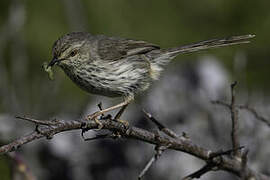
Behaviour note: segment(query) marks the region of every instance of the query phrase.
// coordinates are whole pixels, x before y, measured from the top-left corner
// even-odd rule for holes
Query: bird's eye
[[[70,56],[73,57],[78,53],[78,50],[73,50],[72,52],[71,50]]]

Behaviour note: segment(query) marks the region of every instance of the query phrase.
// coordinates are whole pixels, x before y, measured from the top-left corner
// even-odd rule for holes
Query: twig
[[[223,106],[230,109],[231,118],[232,124],[231,138],[232,142],[232,149],[236,149],[240,146],[238,134],[239,126],[238,109],[238,108],[235,102],[235,93],[234,89],[237,84],[236,80],[235,82],[231,84],[231,103],[230,105],[224,102],[220,101],[210,101],[214,104],[222,105]],[[239,157],[241,157],[241,155],[240,151],[235,151],[234,154],[234,156]]]
[[[140,173],[138,177],[138,180],[141,180],[146,173],[155,161],[157,161],[164,151],[165,150],[169,147],[160,146],[156,146],[155,151],[156,151],[155,155],[151,158],[144,168]]]
[[[270,127],[270,120],[267,119],[259,114],[254,108],[250,107],[247,105],[239,105],[238,108],[240,109],[244,109],[253,114],[256,119],[264,123],[269,127]]]
[[[245,171],[247,166],[248,156],[247,158],[248,153],[248,149],[244,149],[246,150],[242,153],[242,158],[241,156],[242,162],[242,170],[241,179],[244,180],[249,179],[247,177],[248,175]]]
[[[186,180],[195,178],[199,178],[204,174],[212,170],[213,168],[213,167],[217,166],[216,163],[213,163],[213,159],[220,156],[225,155],[227,155],[233,152],[234,153],[244,147],[239,147],[226,151],[221,151],[223,150],[216,152],[212,152],[209,154],[209,158],[206,160],[207,164],[203,167],[197,171],[183,178],[183,180]],[[164,132],[167,135],[173,138],[178,139],[179,137],[178,135],[168,128],[167,128],[162,124],[155,118],[149,113],[144,110],[143,111],[147,118],[156,124],[160,131]],[[143,170],[140,174],[139,178],[137,179],[141,179],[142,177],[148,170],[151,166],[157,159],[157,157],[155,156],[153,157],[152,157]]]
[[[229,109],[230,109],[230,105],[229,104],[222,101],[216,100],[212,100],[211,102],[212,104],[221,105]]]
[[[219,157],[223,156],[224,155],[228,155],[235,151],[243,148],[243,146],[236,149],[231,149],[226,151],[220,150],[216,152],[211,152],[209,155],[208,161],[207,159],[206,161],[206,165],[204,166],[200,169],[183,178],[182,180],[190,180],[196,178],[198,179],[199,178],[203,175],[210,171],[214,170],[212,169],[218,170],[218,168],[214,168],[219,166],[215,163],[213,163],[213,159]]]
[[[161,131],[167,135],[173,138],[179,139],[178,138],[180,137],[177,134],[168,128],[167,128],[155,118],[149,113],[145,110],[143,108],[143,112],[148,120],[152,121],[158,128]]]
[[[232,147],[233,149],[237,149],[240,145],[238,134],[239,129],[239,125],[238,110],[235,104],[235,93],[234,89],[237,84],[236,80],[235,82],[231,84],[231,107],[230,105],[231,112],[232,128],[231,135],[232,143]],[[237,157],[241,157],[241,155],[240,151],[235,151],[234,154]]]
[[[244,148],[244,146],[242,146],[235,149],[232,149],[225,151],[222,150],[215,152],[210,153],[209,158],[210,159],[212,159],[219,156],[225,155],[229,155],[234,152],[240,150]]]
[[[145,174],[156,160],[157,160],[155,154],[149,161],[144,168],[140,173],[138,177],[138,180],[141,180]]]
[[[180,137],[176,134],[176,133],[171,130],[167,128],[155,118],[149,113],[144,110],[143,108],[143,112],[148,120],[152,121],[158,128],[162,132],[170,137],[177,139]],[[157,161],[159,157],[160,157],[164,150],[166,150],[170,145],[165,146],[167,147],[163,146],[156,146],[155,151],[156,149],[156,153],[155,154],[146,165],[139,175],[138,178],[139,180],[142,179],[142,178],[152,165],[155,161]],[[156,136],[157,140],[160,136],[158,133]]]
[[[213,169],[213,167],[214,167],[216,166],[212,163],[208,163],[200,169],[189,175],[183,178],[182,180],[191,180],[195,178],[198,178],[196,179],[200,178],[200,177]]]
[[[205,161],[209,159],[209,155],[211,151],[200,146],[192,143],[191,141],[182,141],[178,139],[161,136],[158,138],[156,138],[156,134],[146,130],[135,127],[130,126],[127,130],[122,123],[114,121],[100,121],[103,125],[103,129],[106,129],[112,132],[116,132],[120,134],[122,138],[134,139],[161,147],[167,147],[174,150],[184,152],[201,159]],[[0,147],[0,154],[4,154],[15,150],[22,145],[26,144],[35,140],[46,137],[46,134],[54,135],[60,133],[67,131],[76,130],[81,130],[82,128],[97,129],[99,125],[94,121],[71,121],[57,120],[57,124],[52,126],[50,125],[55,123],[55,121],[48,121],[53,123],[48,123],[44,126],[39,129],[39,132],[35,131],[27,135],[21,137],[17,139],[6,145]],[[240,177],[242,176],[242,163],[235,159],[225,156],[220,157],[212,159],[214,165],[219,167],[220,170],[224,170],[232,173]],[[256,179],[265,179],[270,178],[258,173],[246,166],[245,173],[249,175],[249,177],[253,177]],[[31,119],[30,122],[36,123],[41,121],[25,117],[21,119]]]
[[[100,139],[111,138],[116,138],[117,136],[115,134],[111,133],[109,134],[99,134],[93,137],[89,138],[84,138],[83,136],[84,141],[88,141]]]
[[[264,123],[268,126],[270,127],[270,120],[269,120],[262,116],[253,108],[247,105],[235,105],[237,108],[246,110],[247,111],[254,115],[255,119],[256,119]],[[229,104],[222,101],[216,100],[211,101],[212,104],[222,105],[223,106],[230,109],[230,105]]]
[[[41,125],[53,126],[58,124],[57,120],[53,120],[49,121],[39,120],[31,118],[24,116],[16,116],[15,118],[28,121],[36,124]]]

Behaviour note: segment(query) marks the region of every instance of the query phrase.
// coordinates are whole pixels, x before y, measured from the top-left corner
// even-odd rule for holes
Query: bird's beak
[[[51,67],[56,63],[61,61],[61,59],[53,58],[48,65],[48,66],[52,66]]]

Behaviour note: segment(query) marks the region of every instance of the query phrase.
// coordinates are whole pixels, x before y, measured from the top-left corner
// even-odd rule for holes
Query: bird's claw
[[[94,120],[98,125],[98,130],[102,129],[104,126],[98,118],[98,116],[103,115],[99,113],[101,112],[96,112],[92,114],[87,116],[86,120],[90,121],[88,120]]]
[[[116,119],[118,120],[115,121],[117,121],[124,125],[125,128],[128,128],[129,126],[129,122],[125,120]]]

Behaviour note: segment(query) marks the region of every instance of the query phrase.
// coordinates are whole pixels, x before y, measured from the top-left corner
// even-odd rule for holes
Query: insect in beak
[[[53,58],[48,65],[48,66],[52,66],[51,67],[55,64],[61,61],[65,60],[66,59],[61,59]]]

